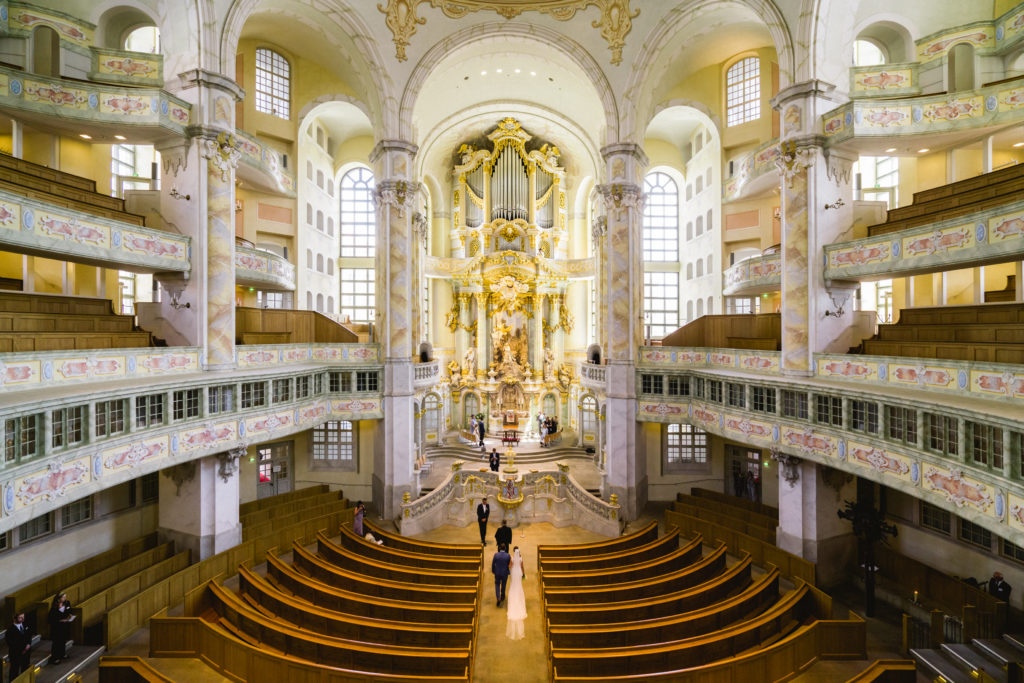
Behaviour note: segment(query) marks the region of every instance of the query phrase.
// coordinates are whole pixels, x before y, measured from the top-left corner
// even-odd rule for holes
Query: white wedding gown
[[[523,561],[521,555],[517,554],[513,558],[511,564],[510,583],[507,594],[507,624],[506,637],[515,640],[525,638],[526,601],[523,586]]]

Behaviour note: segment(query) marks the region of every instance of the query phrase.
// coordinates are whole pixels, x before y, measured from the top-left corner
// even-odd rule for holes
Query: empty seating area
[[[776,537],[776,528],[778,524],[778,514],[767,514],[750,509],[739,504],[751,502],[738,498],[734,499],[737,504],[726,501],[720,502],[706,496],[678,493],[671,508],[676,512],[731,528],[764,542],[774,544]]]
[[[186,618],[154,620],[151,624],[151,656],[200,656],[221,673],[242,681],[468,681],[472,676],[477,601],[482,573],[482,549],[478,546],[436,544],[416,541],[372,529],[383,546],[358,537],[346,526],[337,541],[322,532],[316,536],[316,551],[296,542],[291,548],[268,551],[265,573],[244,563],[239,569],[238,590],[230,590],[216,579],[205,585]]]
[[[1018,200],[1024,187],[1024,165],[1016,164],[1009,167],[946,185],[914,193],[913,203],[907,206],[889,210],[886,222],[868,227],[868,236],[875,236],[921,226],[944,219],[952,218],[995,207]]]
[[[115,314],[110,299],[0,291],[0,352],[58,351],[63,350],[147,347],[157,345],[151,334],[136,328],[133,317]]]
[[[295,525],[306,519],[316,518],[346,509],[351,506],[341,491],[330,491],[328,485],[322,484],[317,486],[304,488],[297,491],[255,501],[240,506],[240,521],[243,531],[243,542]]]
[[[649,680],[715,680],[716,672],[727,680],[780,680],[806,668],[818,658],[864,658],[866,643],[865,623],[852,614],[847,619],[833,620],[831,598],[799,579],[794,587],[784,581],[780,568],[770,565],[757,570],[746,552],[730,559],[723,544],[706,545],[701,533],[685,539],[675,527],[658,539],[656,524],[619,539],[581,546],[539,546],[538,561],[542,590],[544,628],[548,640],[551,681],[583,681],[625,677]]]
[[[661,346],[688,347],[731,348],[751,350],[765,350],[772,351],[781,349],[781,315],[776,313],[744,314],[704,315],[664,337]]]
[[[896,324],[880,325],[874,337],[864,340],[858,350],[864,354],[999,363],[1024,363],[1024,303],[998,303],[985,305],[933,307],[903,309]]]
[[[357,334],[326,316],[313,311],[238,307],[236,311],[236,344],[338,343],[356,343],[360,340]]]

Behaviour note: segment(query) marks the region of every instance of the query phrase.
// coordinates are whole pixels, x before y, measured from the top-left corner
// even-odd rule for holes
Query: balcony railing
[[[579,364],[581,384],[585,387],[605,391],[607,390],[607,367],[584,362]]]
[[[294,291],[296,287],[296,267],[280,255],[265,250],[236,245],[235,251],[236,283],[242,286],[269,287],[275,289]]]
[[[439,380],[441,367],[440,360],[435,360],[423,363],[418,363],[413,365],[414,375],[414,387],[418,388],[434,386]]]
[[[769,291],[776,291],[780,288],[782,267],[780,253],[746,259],[726,269],[723,274],[723,295],[758,294]]]

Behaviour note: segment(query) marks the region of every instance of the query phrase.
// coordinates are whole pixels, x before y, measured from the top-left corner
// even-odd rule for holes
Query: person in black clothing
[[[489,506],[487,502],[487,498],[483,498],[481,502],[477,507],[477,515],[482,545],[486,544],[487,523],[489,516]]]
[[[52,602],[48,617],[52,642],[51,663],[56,664],[66,657],[65,647],[70,633],[70,624],[74,617],[71,612],[71,604],[66,593],[59,593]]]
[[[490,456],[489,462],[490,470],[495,472],[499,472],[500,462],[500,455],[495,451],[493,451]]]
[[[512,541],[512,529],[508,527],[505,518],[501,522],[501,526],[496,530],[495,537],[496,543],[499,547],[502,546],[508,547]]]
[[[1008,583],[1003,580],[1003,576],[1000,572],[996,571],[993,575],[988,584],[988,592],[999,600],[1009,602],[1012,587]]]
[[[485,426],[482,420],[478,422],[477,428],[479,435],[479,446],[482,447],[484,446]]]
[[[15,615],[13,623],[6,630],[5,639],[9,653],[10,669],[10,681],[14,681],[21,673],[30,667],[30,653],[33,634],[25,621],[25,615],[22,611]]]

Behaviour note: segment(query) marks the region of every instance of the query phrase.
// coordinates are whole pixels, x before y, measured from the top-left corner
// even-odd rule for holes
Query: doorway
[[[730,479],[726,483],[726,490],[730,495],[761,503],[762,491],[761,473],[762,475],[761,450],[741,446],[726,444],[726,453],[729,466]]]
[[[293,469],[293,442],[287,441],[268,445],[258,448],[258,473],[257,498],[260,499],[283,493],[289,493],[292,489],[292,482],[291,473]]]

